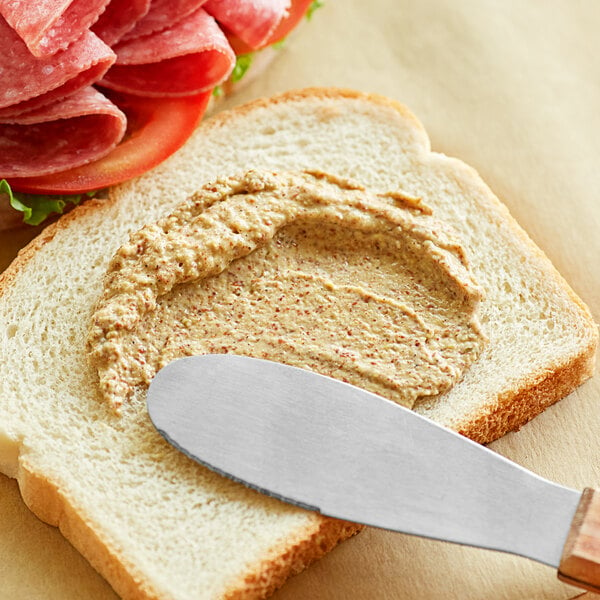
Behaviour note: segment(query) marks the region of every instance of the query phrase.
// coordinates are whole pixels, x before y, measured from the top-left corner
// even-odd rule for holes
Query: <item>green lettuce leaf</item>
[[[310,21],[313,16],[315,12],[315,11],[324,6],[324,1],[322,0],[313,0],[313,1],[309,7],[306,14],[306,18]]]
[[[253,53],[249,53],[245,54],[241,54],[236,57],[236,63],[233,70],[231,74],[231,81],[234,83],[240,81],[246,73],[250,67],[252,63],[253,59]]]
[[[83,200],[95,196],[99,190],[91,191],[86,193],[70,195],[42,195],[18,193],[13,192],[6,179],[0,180],[0,194],[6,194],[12,208],[23,213],[23,222],[30,225],[39,225],[49,217],[54,214],[63,214],[65,207],[69,204],[77,205]]]

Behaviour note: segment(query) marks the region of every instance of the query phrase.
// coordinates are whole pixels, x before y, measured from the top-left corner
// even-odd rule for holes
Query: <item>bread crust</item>
[[[21,493],[26,503],[39,518],[58,527],[65,536],[110,583],[122,598],[136,600],[163,600],[168,597],[161,591],[151,587],[134,565],[124,565],[116,549],[112,549],[96,534],[93,523],[86,520],[73,499],[64,495],[50,479],[29,465],[27,453],[20,456],[18,480]],[[593,374],[598,334],[595,330],[579,354],[563,364],[522,382],[522,387],[503,394],[493,406],[486,406],[466,420],[456,423],[455,429],[479,443],[489,443],[510,431],[518,429],[549,406],[569,393]],[[298,531],[293,539],[275,545],[263,559],[249,566],[246,573],[227,585],[226,599],[264,599],[289,578],[329,551],[340,542],[358,533],[363,527],[355,524],[316,515],[309,526]],[[310,88],[287,92],[274,97],[261,99],[215,116],[200,128],[216,129],[257,109],[292,101],[326,99],[349,99],[360,100],[394,109],[414,127],[425,153],[430,152],[429,139],[422,125],[406,107],[396,101],[377,95],[336,88]],[[73,227],[88,214],[119,200],[119,186],[110,191],[108,200],[89,200],[49,226],[22,250],[6,271],[0,275],[0,297],[4,293],[35,254],[62,230]],[[515,235],[523,239],[535,253],[542,253],[511,218]],[[589,311],[562,279],[561,284],[568,292],[573,301],[589,315]]]
[[[21,456],[17,479],[23,500],[30,510],[43,521],[58,528],[66,539],[88,560],[93,567],[109,581],[117,594],[126,600],[164,600],[169,597],[167,592],[150,587],[134,564],[125,565],[117,551],[111,549],[98,535],[93,524],[84,518],[75,501],[67,497],[48,477],[35,471],[26,454]],[[271,548],[266,556],[250,567],[247,573],[228,585],[223,600],[256,600],[266,598],[283,585],[288,578],[299,573],[343,541],[355,535],[364,529],[362,525],[315,514],[310,523],[296,532],[293,538],[281,542]]]
[[[84,511],[78,510],[77,503],[60,491],[56,484],[44,475],[37,472],[29,464],[27,455],[21,457],[17,479],[20,492],[26,505],[39,518],[50,525],[57,527],[63,535],[111,585],[117,594],[125,599],[138,600],[164,600],[165,596],[156,590],[149,588],[145,581],[143,573],[138,573],[135,565],[126,565],[116,551],[100,538],[91,522],[85,518]]]
[[[463,421],[454,426],[458,432],[481,444],[487,444],[512,431],[516,431],[550,406],[566,396],[594,374],[597,338],[592,338],[584,353],[549,373],[540,373],[537,378],[532,378],[525,388],[502,395],[494,406],[487,407],[468,421]]]
[[[508,390],[500,395],[493,404],[486,405],[467,419],[454,421],[451,427],[463,435],[481,444],[488,444],[513,431],[517,431],[547,408],[562,399],[594,375],[599,338],[599,330],[587,305],[580,299],[560,273],[552,265],[552,271],[546,275],[569,296],[571,302],[585,315],[590,327],[586,332],[587,344],[581,348],[580,353],[564,363],[547,365],[545,369],[532,375],[522,383],[521,388]],[[531,239],[527,233],[512,216],[506,207],[489,189],[486,197],[504,216],[504,225],[510,228],[513,235],[526,245],[531,253],[551,263],[546,255]],[[453,172],[466,181],[470,178],[487,187],[475,169],[458,159],[431,153],[451,166]]]
[[[224,596],[225,600],[258,600],[266,598],[272,594],[286,582],[289,577],[297,574],[330,551],[341,542],[357,534],[365,528],[364,526],[319,515],[315,515],[312,527],[307,527],[297,534],[293,540],[287,540],[271,548],[268,555],[262,560],[251,566],[247,573],[230,584]]]

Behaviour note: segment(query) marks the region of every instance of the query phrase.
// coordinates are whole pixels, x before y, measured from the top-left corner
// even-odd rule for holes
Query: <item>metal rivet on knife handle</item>
[[[586,589],[593,592],[600,592],[600,493],[590,488],[586,488],[583,493],[571,526],[567,540],[565,544],[558,571],[558,578],[566,583]]]

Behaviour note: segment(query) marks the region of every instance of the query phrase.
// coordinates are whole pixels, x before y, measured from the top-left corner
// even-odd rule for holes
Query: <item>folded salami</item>
[[[2,84],[0,88],[0,122],[25,112],[45,106],[89,85],[104,75],[116,58],[114,52],[94,34],[88,31],[66,49],[51,57],[37,58],[32,55],[24,43],[9,25],[0,16],[0,72],[2,76]]]
[[[123,92],[152,97],[176,97],[198,93],[208,90],[225,80],[231,72],[235,64],[236,57],[224,34],[214,19],[200,7],[185,19],[166,29],[154,34],[119,43],[113,48],[117,55],[116,62],[100,83],[106,87]]]
[[[186,18],[206,2],[206,0],[152,0],[149,10],[145,16],[136,23],[135,27],[121,38],[125,41],[149,35],[166,29],[173,26],[178,22]]]
[[[311,0],[0,0],[0,180],[14,192],[50,194],[74,193],[105,188],[145,172],[177,150],[191,134],[205,110],[212,90],[233,74],[237,55],[268,45],[286,34],[305,15]]]
[[[0,175],[7,178],[36,176],[58,172],[97,160],[112,150],[124,136],[126,129],[126,117],[114,104],[92,87],[86,87],[63,100],[0,124]]]
[[[0,13],[23,40],[33,55],[37,57],[48,56],[66,48],[69,44],[81,36],[84,31],[94,23],[105,8],[110,0],[0,0]]]
[[[207,12],[213,16],[222,25],[232,32],[252,48],[259,48],[266,43],[281,21],[286,16],[291,4],[290,0],[208,0],[204,7]]]
[[[92,30],[108,45],[113,45],[124,37],[128,32],[132,30],[141,19],[148,13],[151,4],[151,0],[111,0],[104,11],[100,16],[97,22],[92,26]]]

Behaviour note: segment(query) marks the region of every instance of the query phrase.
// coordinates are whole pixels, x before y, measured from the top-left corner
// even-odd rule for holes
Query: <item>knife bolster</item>
[[[558,578],[564,582],[594,592],[600,592],[600,493],[590,488],[586,488],[583,492],[570,529],[563,551],[558,570]]]

